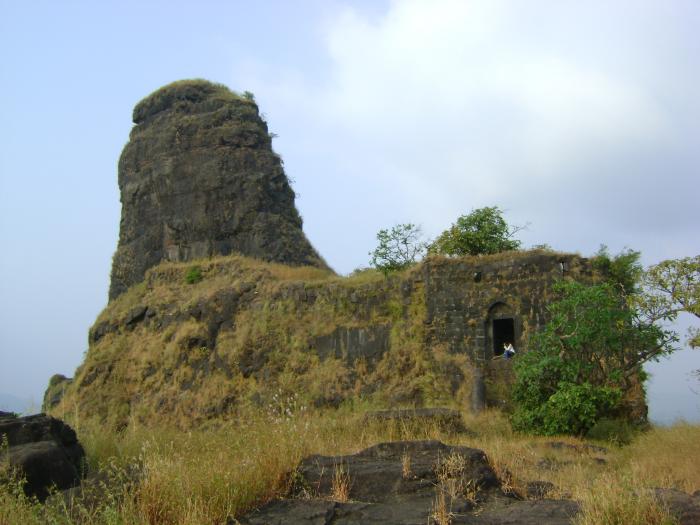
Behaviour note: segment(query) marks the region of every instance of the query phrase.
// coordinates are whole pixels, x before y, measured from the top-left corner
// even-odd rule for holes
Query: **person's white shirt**
[[[507,359],[511,357],[515,354],[515,350],[512,344],[510,343],[505,343],[504,346],[504,355]]]

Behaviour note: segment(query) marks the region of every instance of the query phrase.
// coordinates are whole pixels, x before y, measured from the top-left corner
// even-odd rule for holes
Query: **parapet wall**
[[[551,288],[556,281],[565,278],[589,282],[593,276],[591,267],[587,260],[571,254],[524,253],[503,254],[496,258],[445,259],[441,258],[429,259],[423,266],[427,311],[426,321],[430,326],[428,344],[439,342],[448,344],[451,352],[466,353],[475,361],[490,360],[494,355],[493,349],[494,337],[492,323],[494,319],[512,318],[514,322],[514,343],[517,348],[524,347],[530,333],[540,328],[547,320],[546,307],[551,298]]]

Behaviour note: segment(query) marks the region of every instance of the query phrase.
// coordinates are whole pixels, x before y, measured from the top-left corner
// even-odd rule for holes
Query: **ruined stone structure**
[[[513,254],[495,258],[461,260],[447,259],[435,259],[425,268],[427,316],[430,336],[427,344],[447,344],[451,353],[469,355],[474,368],[472,380],[471,406],[475,412],[487,405],[502,405],[508,397],[507,392],[513,379],[511,362],[502,358],[505,344],[510,342],[518,352],[526,351],[529,336],[540,329],[548,320],[546,306],[552,298],[552,286],[558,280],[567,278],[585,282],[593,280],[593,272],[589,261],[573,254],[535,253],[528,254]]]
[[[504,343],[512,343],[519,352],[526,352],[528,337],[548,320],[546,306],[558,279],[591,280],[593,276],[589,262],[575,255],[536,251],[450,259],[432,256],[408,273],[386,279],[377,273],[372,280],[336,277],[322,272],[311,278],[299,269],[303,279],[258,261],[234,256],[199,263],[203,277],[202,284],[186,284],[187,264],[159,266],[148,271],[143,287],[134,287],[109,305],[90,331],[90,348],[73,382],[68,384],[55,410],[74,409],[111,419],[164,417],[190,421],[223,416],[243,405],[268,405],[273,393],[301,396],[303,404],[334,406],[354,396],[375,398],[389,406],[421,406],[455,401],[478,410],[487,405],[498,406],[505,404],[512,381],[512,360],[498,358]]]
[[[280,158],[271,149],[271,137],[252,97],[240,97],[223,86],[200,80],[176,82],[160,89],[138,103],[133,112],[134,126],[119,161],[118,176],[122,206],[119,242],[114,258],[109,296],[111,300],[142,279],[146,270],[162,261],[183,261],[235,252],[284,264],[326,266],[304,235],[301,218],[294,205],[294,193],[283,170]]]
[[[205,81],[188,81],[169,85],[144,99],[134,110],[135,126],[119,163],[119,182],[123,207],[119,244],[114,260],[109,303],[89,332],[90,347],[72,382],[62,377],[53,378],[46,400],[46,409],[94,415],[121,427],[131,420],[161,417],[184,425],[207,418],[225,417],[243,406],[269,406],[273,394],[301,396],[301,402],[317,406],[335,406],[352,397],[374,398],[388,406],[416,406],[455,402],[474,409],[505,404],[512,381],[512,361],[500,357],[505,343],[514,345],[516,352],[526,352],[529,336],[545,324],[555,282],[562,279],[590,281],[596,278],[588,261],[576,255],[538,250],[459,258],[430,257],[406,272],[385,277],[378,272],[344,278],[334,275],[304,237],[292,192],[277,155],[272,151],[266,126],[252,100]],[[187,278],[196,263],[198,279]]]

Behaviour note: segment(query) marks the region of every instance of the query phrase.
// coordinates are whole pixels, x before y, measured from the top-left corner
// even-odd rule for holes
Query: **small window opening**
[[[560,261],[559,264],[561,273],[564,274],[567,270],[568,272],[568,263],[564,261]]]
[[[503,319],[494,319],[492,324],[493,332],[493,349],[494,355],[502,355],[504,351],[504,344],[510,344],[514,345],[515,339],[514,318],[505,318]]]

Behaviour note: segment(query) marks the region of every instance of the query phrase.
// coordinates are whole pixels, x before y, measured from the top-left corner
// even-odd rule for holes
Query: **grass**
[[[147,271],[144,281],[113,300],[99,316],[94,328],[109,332],[92,344],[55,414],[78,411],[104,416],[116,428],[122,428],[132,417],[153,423],[153,417],[183,426],[199,424],[211,414],[231,416],[242,406],[267,402],[270,391],[302,392],[306,404],[318,406],[361,395],[376,395],[386,403],[421,404],[466,403],[470,395],[471,367],[464,352],[453,352],[446,341],[427,342],[432,330],[439,332],[448,314],[437,315],[435,323],[427,328],[426,267],[420,264],[386,278],[377,270],[365,270],[344,278],[317,267],[294,267],[233,255],[180,263],[163,263]],[[335,352],[352,335],[384,340],[383,330],[391,331],[386,351],[378,358],[339,359],[320,357],[319,348]],[[425,261],[431,266],[511,264],[513,259],[538,257],[539,251],[454,259],[431,257]],[[136,309],[148,306],[148,315],[141,323],[128,324]],[[509,378],[494,373],[492,382],[502,383]],[[488,390],[499,398],[497,384]],[[193,351],[207,346],[209,354]]]
[[[665,511],[643,491],[637,495],[637,504],[624,506],[625,497],[635,487],[674,487],[690,492],[698,489],[700,431],[697,426],[679,425],[634,437],[628,447],[610,445],[608,454],[551,448],[549,439],[514,434],[504,414],[488,411],[477,417],[465,415],[466,424],[475,434],[457,434],[427,423],[363,423],[366,409],[394,407],[418,398],[428,405],[465,406],[469,395],[470,374],[467,356],[451,353],[445,345],[425,346],[425,302],[420,265],[388,278],[371,269],[346,278],[317,268],[276,265],[236,255],[182,263],[164,263],[148,271],[146,280],[111,302],[96,322],[119,324],[118,333],[108,333],[93,343],[62,403],[52,413],[74,424],[93,468],[111,473],[108,479],[137,481],[129,483],[109,482],[98,506],[68,509],[58,504],[39,508],[4,488],[0,493],[0,523],[112,523],[157,524],[221,523],[285,491],[296,463],[307,454],[349,454],[381,441],[408,439],[438,439],[484,450],[507,490],[523,495],[528,480],[551,481],[556,487],[553,497],[573,497],[584,504],[583,525],[611,516],[628,516],[632,523],[644,519],[630,513],[647,507],[648,524]],[[335,327],[358,328],[390,325],[390,349],[372,366],[359,360],[352,364],[331,356],[322,361],[309,345],[316,337],[327,336]],[[233,292],[244,304],[228,320],[235,328],[220,329],[214,346],[208,343],[210,325],[197,318],[198,308],[221,308],[220,295]],[[124,323],[134,308],[147,305],[164,325],[125,327]],[[314,409],[313,399],[346,398],[338,410]],[[195,266],[201,271],[196,283],[187,284],[187,273]],[[452,392],[449,377],[462,373],[460,390]],[[242,373],[258,361],[264,362],[263,372]],[[504,255],[479,258],[480,263],[500,262]],[[457,260],[430,259],[431,264],[463,264]],[[404,476],[411,477],[409,456],[402,463]],[[412,286],[410,299],[400,293],[404,284]],[[371,393],[380,384],[384,399]],[[449,520],[449,501],[448,505],[441,519]],[[619,492],[604,490],[611,482]],[[580,440],[561,438],[576,446]]]
[[[134,120],[138,123],[153,115],[171,106],[178,101],[185,100],[192,102],[199,102],[207,98],[223,102],[241,102],[255,105],[254,98],[236,93],[224,85],[201,79],[187,79],[173,82],[158,89],[140,101],[134,108]]]
[[[109,479],[138,480],[130,484],[112,483],[96,506],[71,507],[55,501],[43,507],[18,496],[16,487],[0,487],[0,525],[52,523],[113,524],[172,524],[225,523],[228,516],[237,516],[287,490],[291,479],[289,475],[304,456],[315,452],[324,455],[353,453],[381,441],[405,439],[439,439],[445,442],[484,449],[496,471],[510,482],[512,490],[521,491],[526,481],[537,480],[552,481],[558,489],[553,497],[573,497],[584,506],[577,525],[608,524],[674,524],[667,512],[643,489],[649,487],[671,487],[690,492],[700,489],[700,425],[678,424],[669,428],[658,428],[637,436],[628,447],[610,445],[607,453],[554,449],[547,445],[552,439],[513,434],[503,413],[489,411],[479,416],[463,415],[467,426],[475,435],[457,434],[428,423],[363,423],[363,414],[368,406],[361,403],[336,410],[314,411],[283,401],[260,412],[246,414],[237,421],[213,423],[209,426],[186,432],[171,426],[149,427],[133,423],[120,433],[108,433],[93,421],[73,420],[92,468],[114,473]],[[435,518],[438,523],[449,523],[449,487],[436,491]],[[346,501],[352,474],[340,466],[335,473],[337,479],[335,500]],[[445,458],[445,473],[460,468],[459,458]],[[546,457],[557,469],[542,469],[539,462]],[[410,475],[410,459],[404,459],[404,475]],[[560,438],[569,444],[581,445],[580,439]],[[596,456],[606,459],[605,465],[593,460]]]
[[[349,472],[347,466],[341,463],[334,466],[331,490],[331,497],[333,501],[343,503],[348,502],[351,485],[351,481]]]
[[[466,360],[444,352],[432,354],[419,344],[424,338],[425,303],[421,284],[414,284],[409,305],[401,294],[402,283],[412,280],[412,270],[386,278],[374,270],[345,278],[315,267],[291,267],[233,255],[183,263],[164,263],[148,271],[145,280],[111,302],[98,318],[95,327],[112,327],[97,341],[92,343],[83,364],[76,372],[75,381],[52,412],[59,417],[76,411],[100,415],[114,428],[122,428],[132,420],[175,424],[185,427],[196,425],[207,419],[234,416],[239,409],[267,403],[272,392],[301,393],[305,405],[332,405],[361,393],[366,397],[381,388],[380,395],[403,402],[412,397],[417,402],[434,402],[452,397],[449,388],[436,389],[434,385],[450,385],[438,379],[460,368],[462,376],[468,373]],[[355,360],[331,354],[320,356],[316,345],[333,349],[334,341],[349,340],[349,335],[386,338],[391,326],[389,350],[377,362],[361,357]],[[134,312],[147,306],[149,314],[144,320],[124,329]],[[212,336],[212,326],[221,319],[228,321]]]

